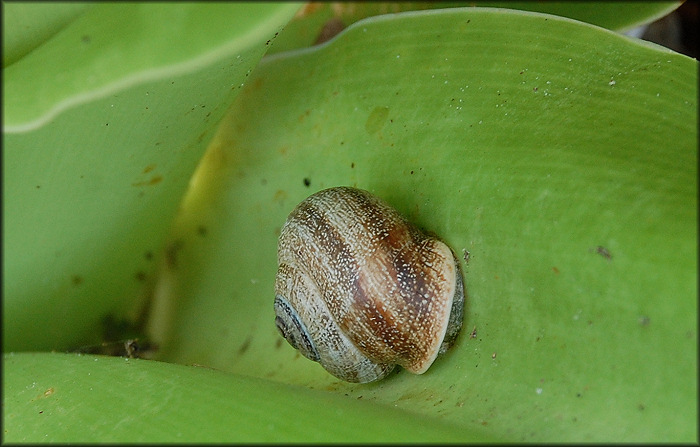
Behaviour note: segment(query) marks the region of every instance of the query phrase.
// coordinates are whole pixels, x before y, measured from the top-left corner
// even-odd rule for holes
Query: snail
[[[328,372],[345,381],[364,383],[382,379],[398,365],[415,374],[422,374],[452,345],[462,326],[464,303],[464,289],[460,265],[451,249],[437,238],[425,235],[382,200],[363,190],[349,187],[334,187],[317,192],[303,201],[291,212],[282,228],[279,238],[274,308],[278,330],[289,343],[307,358],[320,363]]]

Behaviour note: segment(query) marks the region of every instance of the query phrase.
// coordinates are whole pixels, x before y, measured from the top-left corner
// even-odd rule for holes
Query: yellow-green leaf
[[[105,3],[94,6],[53,37],[3,71],[3,345],[5,350],[62,349],[99,340],[103,320],[138,313],[144,286],[151,279],[169,227],[188,182],[220,120],[274,36],[299,7],[294,4],[217,4]]]
[[[359,399],[289,386],[254,378],[242,377],[206,368],[124,358],[41,353],[4,355],[3,400],[3,441],[12,443],[65,442],[113,443],[138,442],[329,442],[341,440],[345,442],[387,442],[483,441],[489,439],[481,432],[464,433],[456,427],[440,422],[426,427],[418,416]],[[354,423],[346,424],[346,420],[363,422],[361,430]],[[279,407],[280,400],[287,402],[285,406]]]
[[[390,405],[432,420],[448,421],[468,431],[482,426],[499,439],[547,441],[600,440],[632,441],[691,440],[696,438],[697,352],[697,60],[587,24],[546,15],[491,9],[457,9],[378,17],[356,23],[331,42],[313,49],[276,55],[263,61],[226,119],[200,167],[175,226],[170,245],[178,248],[177,266],[166,267],[158,300],[154,334],[162,339],[162,360],[203,364],[243,374],[355,396]],[[402,371],[375,385],[343,384],[289,347],[276,332],[272,307],[277,235],[288,213],[299,201],[321,188],[347,184],[367,189],[394,205],[411,220],[443,237],[458,254],[469,252],[469,263],[463,263],[468,294],[464,332],[451,352],[421,377]]]

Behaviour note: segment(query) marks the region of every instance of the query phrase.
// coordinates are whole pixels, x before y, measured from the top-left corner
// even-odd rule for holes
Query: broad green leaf
[[[622,32],[643,24],[648,23],[666,15],[678,7],[683,1],[658,1],[654,2],[638,1],[591,1],[581,2],[559,1],[527,1],[507,2],[476,2],[474,6],[509,8],[528,11],[545,13],[574,19],[592,24],[615,31]]]
[[[149,4],[105,3],[92,8],[51,40],[25,57],[21,62],[4,70],[5,95],[3,99],[5,131],[16,132],[34,128],[46,122],[62,111],[72,106],[109,95],[134,85],[191,72],[206,65],[228,59],[231,67],[254,66],[240,54],[241,50],[255,45],[258,53],[263,54],[272,36],[266,27],[277,30],[299,5],[258,4],[252,3],[235,5],[213,4]]]
[[[286,26],[284,34],[275,43],[268,54],[306,47],[325,40],[324,36],[335,33],[340,29],[364,18],[384,14],[418,10],[463,7],[495,7],[545,13],[575,19],[620,32],[627,30],[662,17],[678,7],[682,3],[677,1],[655,2],[589,2],[524,1],[512,2],[493,2],[476,1],[472,2],[355,2],[309,3],[297,13],[293,20]]]
[[[49,3],[27,2],[2,2],[2,14],[3,38],[2,42],[3,54],[3,67],[8,66],[39,46],[88,10],[92,5],[85,3]]]
[[[101,321],[138,312],[145,283],[149,281],[181,197],[219,121],[275,35],[299,7],[294,4],[217,4],[104,3],[95,5],[44,44],[3,70],[3,350],[66,349],[73,345],[94,342],[100,339]]]
[[[390,410],[379,404],[298,387],[291,387],[259,379],[242,377],[206,368],[124,358],[41,353],[4,355],[5,374],[3,380],[3,441],[8,442],[91,442],[262,442],[283,441],[328,442],[342,439],[347,442],[389,441],[393,442],[480,441],[488,439],[478,431],[467,433],[452,425],[438,422],[426,428],[418,416],[402,411]],[[361,430],[354,424],[345,424],[346,420],[364,422]],[[278,408],[280,398],[289,404]]]
[[[280,54],[263,60],[222,124],[193,180],[170,239],[172,257],[164,266],[153,310],[152,334],[161,343],[160,360],[191,363],[370,400],[418,415],[426,428],[439,419],[470,432],[482,427],[494,438],[518,441],[691,441],[697,439],[697,60],[584,23],[547,15],[495,9],[464,9],[380,16],[356,23],[329,43],[307,50]],[[320,189],[339,185],[358,186],[383,198],[418,225],[441,235],[458,254],[469,252],[469,263],[463,262],[468,296],[464,330],[454,349],[421,377],[401,371],[378,383],[366,385],[343,384],[289,347],[276,332],[272,307],[277,235],[288,213],[300,200]],[[272,396],[283,407],[287,398]],[[362,420],[346,421],[361,429]]]

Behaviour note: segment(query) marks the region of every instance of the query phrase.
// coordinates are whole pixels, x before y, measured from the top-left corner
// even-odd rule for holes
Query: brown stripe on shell
[[[321,203],[307,199],[294,210],[288,221],[290,226],[289,231],[290,239],[296,239],[291,245],[296,247],[294,255],[296,264],[314,279],[329,309],[333,315],[343,312],[343,308],[348,306],[343,298],[352,286],[352,280],[357,274],[357,255],[350,242],[345,240],[344,236]]]
[[[339,202],[322,202],[318,204],[320,213],[326,216],[339,216],[335,223],[321,219],[323,231],[331,233],[329,251],[338,254],[337,247],[354,247],[356,275],[353,284],[345,282],[346,297],[352,305],[350,309],[328,303],[342,330],[368,357],[386,362],[395,362],[411,370],[429,354],[445,333],[439,322],[429,316],[434,308],[444,308],[449,297],[441,298],[438,289],[448,280],[439,274],[445,260],[438,258],[432,250],[431,241],[393,209],[378,200],[356,189],[347,189],[333,198]],[[334,290],[325,290],[329,298],[336,294]],[[337,231],[339,224],[350,231],[345,232]],[[333,213],[333,208],[342,209],[346,213]],[[346,269],[344,274],[352,274],[352,269]]]
[[[376,274],[381,268],[375,269],[373,265],[367,265],[367,270],[361,270],[357,291],[370,290],[356,295],[355,313],[361,315],[360,320],[369,321],[369,332],[375,337],[368,337],[366,332],[360,333],[362,339],[375,340],[375,343],[365,347],[368,356],[384,359],[388,357],[405,368],[414,371],[422,370],[425,364],[430,364],[435,357],[432,353],[437,350],[445,333],[445,327],[451,303],[454,286],[450,287],[450,282],[455,278],[447,278],[441,273],[442,269],[453,272],[448,263],[453,262],[451,257],[447,259],[440,253],[433,251],[432,242],[428,240],[423,250],[403,251],[390,255],[394,262],[390,269],[388,277]],[[372,295],[361,299],[362,295]],[[386,286],[384,292],[379,289]]]

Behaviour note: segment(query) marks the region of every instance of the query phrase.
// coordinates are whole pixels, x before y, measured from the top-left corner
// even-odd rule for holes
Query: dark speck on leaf
[[[183,248],[184,244],[182,240],[179,239],[172,242],[166,249],[166,260],[169,267],[173,269],[177,267],[177,256],[179,251]]]
[[[597,246],[596,249],[596,253],[597,253],[603,257],[608,260],[611,260],[612,257],[609,251],[605,247],[601,246]]]

